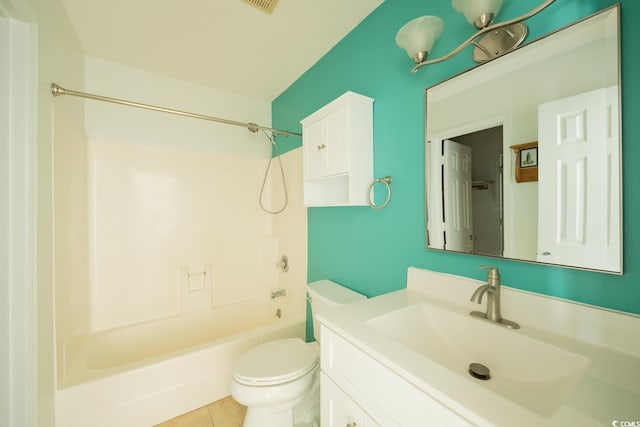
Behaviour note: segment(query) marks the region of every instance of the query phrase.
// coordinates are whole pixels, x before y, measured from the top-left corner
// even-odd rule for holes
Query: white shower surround
[[[242,352],[264,341],[288,337],[304,337],[306,265],[306,211],[302,203],[301,149],[283,154],[290,204],[282,214],[271,216],[259,210],[258,195],[271,147],[261,134],[253,134],[241,128],[84,101],[86,123],[84,140],[61,139],[55,146],[56,262],[56,426],[136,426],[157,423],[229,395],[230,380],[234,361]],[[233,119],[270,125],[270,104],[170,79],[93,58],[86,58],[85,91]],[[281,182],[272,170],[265,193],[266,207],[279,206],[282,199]],[[208,267],[212,274],[203,287],[200,283],[185,284],[181,273],[185,267],[197,281],[199,272]],[[291,267],[288,274],[276,269],[276,260],[287,253]],[[174,213],[171,231],[163,225],[163,207]],[[288,295],[272,301],[271,291],[285,288]],[[280,307],[283,317],[274,316]],[[175,186],[167,192],[166,183]]]
[[[152,425],[230,395],[230,379],[235,359],[249,348],[269,340],[292,337],[305,338],[306,223],[300,181],[289,181],[290,207],[274,219],[274,228],[280,231],[278,239],[280,246],[286,248],[292,266],[288,273],[279,272],[277,276],[278,287],[287,289],[286,297],[273,299],[267,294],[261,299],[204,310],[200,303],[212,301],[210,295],[203,298],[199,295],[202,291],[190,292],[182,290],[182,314],[74,336],[66,339],[59,354],[58,389],[56,393],[56,425],[72,426],[129,426]],[[290,176],[301,176],[301,150],[295,150],[283,156],[285,167]],[[277,308],[281,309],[282,319],[275,316]]]

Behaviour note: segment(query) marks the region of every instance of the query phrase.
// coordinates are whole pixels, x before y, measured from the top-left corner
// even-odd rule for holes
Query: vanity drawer
[[[324,374],[339,386],[346,394],[381,426],[410,426],[415,425],[460,426],[473,425],[423,392],[323,325],[321,329],[321,368]]]
[[[356,404],[351,398],[330,379],[326,374],[321,373],[321,417],[322,427],[380,427],[379,424],[375,423],[364,411],[361,407]]]

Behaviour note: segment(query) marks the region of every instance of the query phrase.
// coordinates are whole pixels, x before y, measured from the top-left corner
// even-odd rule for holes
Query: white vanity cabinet
[[[640,342],[637,338],[640,325],[638,316],[598,309],[503,286],[501,296],[505,315],[516,318],[522,328],[513,330],[468,315],[477,306],[467,297],[486,282],[410,267],[407,276],[407,288],[314,314],[320,324],[321,352],[321,421],[323,427],[344,427],[351,423],[384,427],[445,426],[508,426],[531,427],[600,426],[611,425],[612,420],[637,420],[640,397]],[[467,374],[470,363],[486,362],[493,369],[491,381],[482,381]],[[599,325],[597,335],[584,325]]]
[[[373,99],[353,92],[347,92],[301,121],[303,132],[303,150],[304,202],[306,206],[333,206],[366,205],[368,200],[367,189],[373,178]]]
[[[395,427],[431,425],[444,427],[449,426],[459,427],[472,425],[469,421],[454,412],[337,334],[323,324],[321,328],[321,427],[332,427],[391,426]]]

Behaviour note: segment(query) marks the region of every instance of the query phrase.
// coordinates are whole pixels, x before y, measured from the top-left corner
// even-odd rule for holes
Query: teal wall
[[[478,267],[484,263],[499,266],[504,283],[513,287],[622,311],[640,314],[640,266],[634,262],[640,258],[640,193],[635,186],[634,171],[640,158],[640,70],[640,52],[635,25],[640,17],[640,0],[621,0],[622,60],[623,155],[624,275],[613,275],[461,254],[425,250],[424,161],[424,94],[425,88],[473,66],[469,50],[448,61],[424,68],[416,74],[410,73],[412,62],[405,52],[395,45],[396,31],[409,20],[420,15],[434,14],[444,18],[445,28],[430,57],[436,58],[450,51],[473,32],[473,28],[454,10],[449,0],[386,0],[345,38],[273,102],[273,127],[300,130],[299,120],[348,90],[374,97],[374,176],[393,176],[393,197],[387,209],[375,211],[367,207],[308,208],[308,281],[328,278],[372,297],[405,287],[407,267],[414,266],[481,279],[487,276]],[[528,41],[615,3],[607,0],[558,0],[545,11],[527,21],[530,31]],[[503,20],[522,14],[538,4],[540,0],[506,0],[498,19]],[[300,138],[280,138],[284,151],[301,146]]]

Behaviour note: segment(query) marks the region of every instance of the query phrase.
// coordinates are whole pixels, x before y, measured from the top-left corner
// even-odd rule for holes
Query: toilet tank
[[[316,314],[347,304],[367,299],[367,297],[359,293],[349,289],[329,280],[320,280],[308,284],[307,289],[311,306],[311,311],[313,322],[314,335],[317,341],[320,342],[320,327],[316,318]]]

